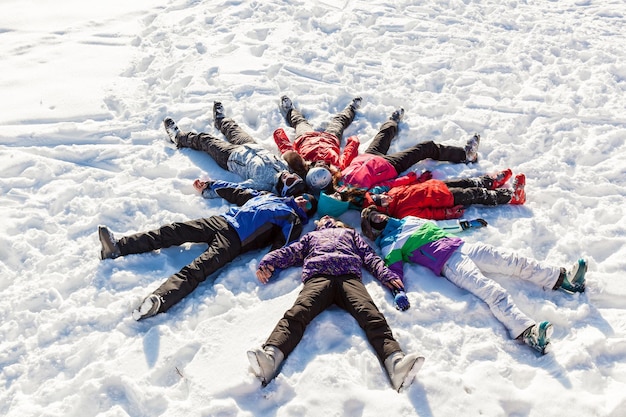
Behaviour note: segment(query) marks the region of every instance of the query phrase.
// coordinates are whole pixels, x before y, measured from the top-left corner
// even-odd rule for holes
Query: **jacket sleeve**
[[[346,168],[358,154],[358,148],[360,144],[359,140],[357,136],[351,136],[347,138],[347,141],[339,160],[339,169],[342,170]]]
[[[285,154],[285,152],[290,151],[294,151],[293,145],[283,129],[279,128],[274,131],[273,136],[275,142],[281,154]]]
[[[401,186],[412,184],[416,182],[418,178],[415,172],[411,171],[405,175],[391,180],[381,182],[376,184],[376,186],[383,186],[391,188]]]
[[[302,265],[303,263],[305,252],[308,251],[307,246],[303,241],[296,241],[286,246],[271,251],[263,257],[259,263],[259,268],[271,265],[274,269],[278,268],[282,269],[294,266]]]
[[[357,232],[354,232],[354,239],[356,247],[366,269],[378,280],[383,283],[396,279],[402,279],[402,277],[398,275],[387,267],[381,257],[377,255],[374,251],[363,239]]]
[[[422,218],[426,219],[441,220],[445,220],[449,219],[454,218],[447,215],[446,212],[446,208],[419,207],[415,207],[413,212],[411,215]]]
[[[241,186],[241,184],[218,180],[210,180],[208,187],[203,190],[202,195],[205,198],[222,198],[231,203],[241,206],[254,197],[261,195],[261,192]]]

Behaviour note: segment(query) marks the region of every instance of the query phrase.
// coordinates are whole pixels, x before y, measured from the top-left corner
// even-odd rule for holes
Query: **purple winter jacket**
[[[259,263],[259,268],[270,265],[276,268],[284,268],[302,265],[302,278],[303,282],[315,276],[322,275],[337,275],[352,274],[360,278],[362,274],[361,267],[363,266],[377,279],[383,283],[399,278],[397,274],[386,267],[383,261],[355,230],[342,227],[334,227],[334,220],[323,220],[318,223],[317,229],[302,236],[300,240],[266,254]]]

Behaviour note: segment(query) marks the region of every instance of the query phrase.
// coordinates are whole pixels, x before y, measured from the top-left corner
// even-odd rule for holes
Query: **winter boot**
[[[405,111],[403,108],[397,108],[392,114],[390,118],[392,120],[398,123],[403,119]]]
[[[507,169],[496,173],[488,174],[488,177],[492,179],[492,184],[490,188],[493,190],[500,188],[511,178],[512,174],[511,169]]]
[[[225,117],[224,110],[222,103],[218,101],[214,101],[213,110],[214,123],[215,127],[219,130],[221,130],[221,128],[222,122]]]
[[[137,321],[156,315],[159,311],[162,304],[162,300],[159,296],[155,294],[151,294],[143,300],[142,304],[136,309],[132,313],[132,317]]]
[[[362,97],[354,97],[349,107],[353,108],[352,109],[352,110],[356,110],[360,108],[362,101]]]
[[[284,95],[281,97],[280,108],[281,112],[286,119],[289,113],[293,108],[293,104],[292,101],[288,96]]]
[[[258,348],[248,351],[247,354],[249,362],[256,377],[260,379],[264,388],[278,373],[281,365],[284,359],[284,355],[280,349],[271,345],[267,345],[262,349]]]
[[[543,354],[548,353],[551,346],[550,341],[553,331],[553,327],[551,323],[547,321],[544,321],[539,324],[534,325],[525,330],[521,336],[524,343]]]
[[[392,387],[399,392],[404,388],[408,387],[412,383],[415,376],[422,366],[424,362],[425,358],[414,353],[406,355],[403,352],[399,351],[392,354],[384,360],[384,365],[389,377]]]
[[[513,184],[513,195],[509,203],[515,205],[521,205],[526,202],[525,185],[525,174],[519,174],[515,176]]]
[[[165,129],[171,142],[177,145],[178,147],[178,136],[179,136],[181,132],[176,123],[172,118],[168,117],[163,120]]]
[[[107,259],[113,259],[121,256],[121,252],[118,244],[112,233],[108,229],[106,226],[98,226],[98,230],[99,238],[102,247],[100,256],[102,260]]]
[[[587,264],[586,260],[581,258],[568,270],[564,274],[563,281],[559,288],[565,291],[570,293],[579,292],[584,292],[585,288],[585,276],[587,269]]]
[[[468,140],[465,147],[466,157],[466,163],[473,163],[477,161],[478,157],[478,148],[480,141],[480,136],[476,133],[473,137]]]

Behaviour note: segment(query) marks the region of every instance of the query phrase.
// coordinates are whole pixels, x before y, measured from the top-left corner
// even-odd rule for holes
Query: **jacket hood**
[[[325,192],[321,192],[319,197],[318,206],[318,212],[320,216],[328,215],[334,217],[338,217],[347,211],[350,203],[347,201],[341,201],[332,197],[328,196]]]

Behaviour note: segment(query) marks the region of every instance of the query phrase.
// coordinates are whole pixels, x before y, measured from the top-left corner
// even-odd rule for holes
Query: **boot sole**
[[[258,361],[256,353],[253,351],[247,351],[247,356],[251,367],[256,377],[261,380],[262,386],[264,388],[267,384],[266,379],[263,375],[262,369]]]
[[[398,390],[398,392],[402,392],[403,390],[411,385],[416,375],[422,367],[425,361],[425,357],[417,357],[413,363],[410,371],[408,372]]]

